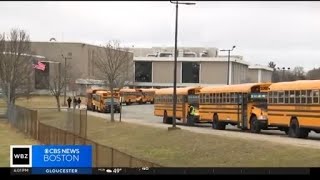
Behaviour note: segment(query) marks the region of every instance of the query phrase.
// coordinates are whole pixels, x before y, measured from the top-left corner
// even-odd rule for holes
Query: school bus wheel
[[[300,128],[299,124],[298,119],[294,117],[294,118],[291,119],[290,124],[289,131],[289,135],[290,137],[299,138],[307,138],[309,133],[309,130],[302,128]]]
[[[284,131],[286,135],[289,135],[289,128],[285,128]]]
[[[221,130],[225,130],[225,128],[226,124],[222,122],[219,122],[219,119],[217,114],[215,113],[213,117],[212,126],[213,129]]]
[[[256,116],[254,114],[250,119],[250,131],[253,133],[260,133],[261,131],[260,124],[259,126],[259,121],[258,121]]]
[[[167,115],[167,111],[164,111],[163,118],[163,123],[167,123],[167,119],[168,119]]]
[[[194,118],[196,117],[187,117],[187,126],[194,126]]]

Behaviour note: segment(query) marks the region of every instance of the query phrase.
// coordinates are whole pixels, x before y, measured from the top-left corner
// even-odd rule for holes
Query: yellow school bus
[[[111,112],[111,92],[109,91],[103,90],[99,90],[101,91],[96,91],[94,95],[93,93],[92,104],[93,102],[93,111],[104,112]],[[119,97],[116,96],[116,93],[113,97],[113,102],[114,112],[119,112],[120,114],[120,106]]]
[[[106,89],[98,88],[90,88],[86,90],[86,100],[87,110],[93,110],[93,94],[94,94],[98,91],[102,91]]]
[[[320,133],[320,107],[319,100],[320,80],[298,80],[300,81],[286,82],[281,82],[272,84],[269,88],[268,97],[268,126],[277,127],[281,130],[286,132],[290,137],[302,138],[306,138],[311,130],[317,133]]]
[[[176,118],[185,124],[187,123],[188,107],[189,103],[195,107],[196,115],[196,116],[193,123],[198,122],[199,122],[198,113],[199,91],[202,87],[187,87],[183,88],[178,88],[176,89],[177,95],[176,114]],[[173,88],[162,88],[164,89],[160,89],[156,90],[155,94],[154,105],[154,115],[157,116],[163,117],[163,123],[164,123],[172,124],[173,108]]]
[[[199,109],[200,120],[207,120],[212,122],[212,128],[222,130],[224,130],[227,124],[235,125],[239,128],[244,129],[249,129],[253,132],[256,133],[260,132],[262,126],[266,126],[264,125],[267,124],[267,96],[268,88],[271,83],[246,83],[248,84],[228,85],[208,87],[205,87],[200,90],[200,94]]]
[[[141,104],[142,102],[142,91],[138,89],[120,89],[120,91],[119,91],[122,101],[122,103],[125,103],[127,105],[131,105],[133,103],[137,103]]]
[[[154,104],[154,98],[156,89],[151,88],[149,89],[140,89],[142,94],[140,102],[143,101],[141,102],[145,104],[146,103]]]

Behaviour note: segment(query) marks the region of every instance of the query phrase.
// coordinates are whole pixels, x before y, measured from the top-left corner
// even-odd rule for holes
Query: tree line
[[[315,80],[320,79],[320,66],[319,68],[315,68],[308,71],[305,71],[303,67],[301,66],[297,66],[293,68],[287,67],[277,67],[276,63],[272,61],[271,60],[268,64],[268,67],[272,68],[274,70],[272,74],[272,82],[294,81],[297,80]]]

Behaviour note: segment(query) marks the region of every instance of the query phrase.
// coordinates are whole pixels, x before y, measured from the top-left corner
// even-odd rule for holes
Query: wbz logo
[[[32,167],[32,145],[11,145],[10,148],[10,167]]]

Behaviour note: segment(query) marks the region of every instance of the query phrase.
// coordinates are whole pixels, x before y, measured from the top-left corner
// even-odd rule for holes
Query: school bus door
[[[237,97],[238,101],[237,116],[238,114],[238,122],[237,127],[242,129],[244,130],[248,128],[247,125],[248,119],[247,115],[248,101],[248,94],[244,93],[238,93],[236,97]]]

